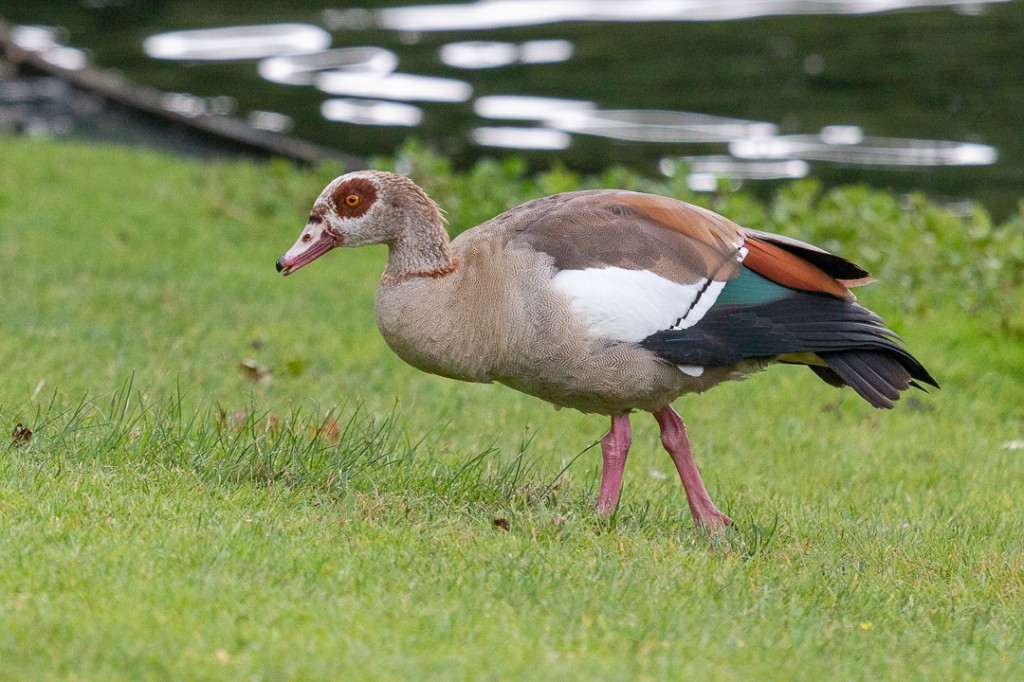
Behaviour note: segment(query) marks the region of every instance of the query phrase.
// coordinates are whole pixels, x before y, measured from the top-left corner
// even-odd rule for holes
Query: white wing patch
[[[719,281],[710,282],[706,279],[700,281],[704,288],[697,299],[691,306],[687,313],[669,328],[675,330],[687,329],[700,321],[715,302],[727,282]]]
[[[553,277],[552,284],[571,298],[573,311],[585,319],[593,336],[629,342],[637,342],[659,331],[671,329],[685,329],[697,323],[714,303],[725,284],[704,279],[692,284],[680,284],[645,270],[633,270],[615,267],[605,267],[580,270],[561,270]]]

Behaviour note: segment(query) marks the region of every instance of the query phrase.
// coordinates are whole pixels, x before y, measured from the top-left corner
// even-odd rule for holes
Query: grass
[[[923,200],[854,187],[826,193],[806,182],[787,187],[767,206],[739,192],[701,200],[752,226],[813,238],[882,272],[884,283],[862,291],[861,300],[890,319],[944,387],[905,399],[893,412],[880,412],[792,367],[678,401],[712,495],[740,527],[713,543],[692,528],[683,494],[650,420],[638,414],[623,503],[610,523],[593,515],[599,458],[589,446],[608,429],[604,419],[560,411],[501,387],[460,384],[416,373],[389,354],[373,325],[372,293],[385,256],[381,248],[339,252],[283,281],[272,263],[291,244],[316,193],[338,169],[301,172],[284,165],[202,164],[119,149],[0,139],[0,360],[0,679],[679,679],[706,675],[713,679],[1024,679],[1024,441],[1024,338],[1021,217],[995,227],[980,210],[962,220]],[[559,168],[534,179],[516,161],[482,163],[462,175],[420,149],[389,163],[411,171],[446,207],[457,231],[525,197],[582,185],[638,186],[688,197],[673,181],[658,184],[614,168],[601,178],[580,178]],[[33,434],[11,438],[19,422]]]

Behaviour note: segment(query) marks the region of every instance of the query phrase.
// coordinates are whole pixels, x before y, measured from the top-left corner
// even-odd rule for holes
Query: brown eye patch
[[[364,178],[353,178],[338,185],[332,193],[331,199],[337,213],[341,217],[358,217],[366,213],[375,201],[377,197],[377,192],[372,182]]]

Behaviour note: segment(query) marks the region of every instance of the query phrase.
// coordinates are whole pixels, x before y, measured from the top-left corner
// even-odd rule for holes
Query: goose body
[[[335,179],[318,197],[299,240],[276,264],[286,276],[335,247],[386,243],[390,254],[375,296],[376,322],[387,344],[399,357],[420,370],[458,380],[501,383],[559,406],[611,416],[613,428],[601,442],[604,462],[599,510],[606,514],[615,507],[631,438],[629,413],[637,410],[653,412],[662,430],[662,441],[678,468],[696,524],[714,530],[732,522],[711,503],[693,461],[682,421],[670,406],[675,398],[749,375],[775,362],[806,364],[830,385],[851,387],[875,407],[889,408],[910,385],[937,384],[878,316],[857,304],[849,288],[872,281],[867,271],[807,243],[742,227],[714,213],[667,197],[617,190],[569,192],[527,202],[449,240],[440,211],[421,189],[402,175],[362,170]]]

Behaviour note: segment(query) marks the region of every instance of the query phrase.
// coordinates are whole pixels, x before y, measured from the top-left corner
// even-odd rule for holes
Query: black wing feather
[[[795,291],[788,297],[767,303],[714,306],[699,323],[687,329],[659,331],[643,340],[640,344],[673,364],[707,366],[730,364],[748,359],[769,358],[792,353],[816,353],[829,367],[815,369],[818,375],[831,384],[848,385],[875,407],[890,408],[901,392],[918,381],[937,387],[937,383],[923,366],[899,342],[899,337],[886,327],[883,319],[861,306],[826,295]]]

